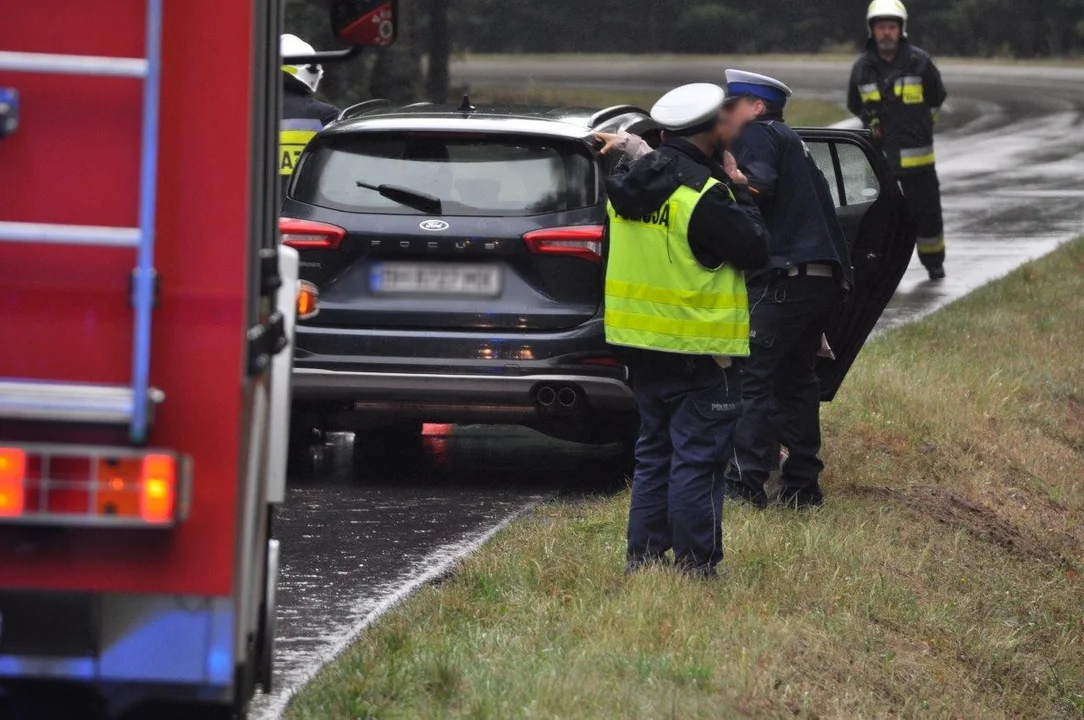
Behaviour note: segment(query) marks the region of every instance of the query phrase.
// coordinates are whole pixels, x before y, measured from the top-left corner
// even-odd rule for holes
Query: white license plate
[[[501,291],[501,268],[485,265],[399,263],[379,263],[371,268],[371,288],[374,293],[383,294],[463,295],[496,297]]]

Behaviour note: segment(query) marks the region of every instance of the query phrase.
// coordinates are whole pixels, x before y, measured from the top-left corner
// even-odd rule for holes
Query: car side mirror
[[[355,47],[385,47],[391,45],[397,37],[398,0],[330,0],[330,16],[333,34],[340,40]]]

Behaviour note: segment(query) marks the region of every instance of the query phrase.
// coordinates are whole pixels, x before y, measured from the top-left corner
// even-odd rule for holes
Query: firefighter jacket
[[[903,39],[897,57],[890,64],[880,56],[872,38],[853,68],[848,93],[848,107],[874,134],[875,140],[896,172],[900,174],[913,174],[933,167],[935,163],[933,129],[936,116],[947,95],[940,73],[929,54]]]
[[[283,114],[280,123],[280,174],[284,176],[291,175],[306,145],[317,132],[337,117],[340,111],[333,106],[316,100],[309,91],[298,83],[288,81],[285,85],[283,96]]]

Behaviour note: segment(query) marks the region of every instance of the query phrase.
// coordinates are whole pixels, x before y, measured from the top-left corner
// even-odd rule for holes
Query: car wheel
[[[288,459],[288,469],[294,471],[311,469],[319,465],[323,458],[326,442],[326,433],[321,429],[312,427],[310,422],[302,419],[291,422],[289,434]]]

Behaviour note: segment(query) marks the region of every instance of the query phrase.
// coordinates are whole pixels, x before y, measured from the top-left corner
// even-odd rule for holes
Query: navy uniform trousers
[[[743,409],[736,433],[736,444],[733,462],[727,473],[729,490],[759,506],[765,506],[768,500],[764,487],[772,470],[778,467],[780,443],[786,447],[789,454],[782,472],[781,502],[815,506],[823,499],[817,478],[824,466],[818,457],[821,444],[820,419],[820,384],[816,372],[817,356],[821,346],[821,337],[842,294],[838,279],[809,276],[788,277],[775,271],[751,280],[748,287],[751,316],[751,355],[743,365],[742,380]]]
[[[740,411],[740,374],[736,365],[724,370],[711,357],[639,351],[630,364],[633,374],[633,387],[641,418],[641,431],[636,447],[636,460],[628,529],[628,569],[647,563],[664,561],[664,554],[673,549],[675,566],[696,575],[711,575],[723,556],[721,529],[725,466],[733,451],[734,430]]]

